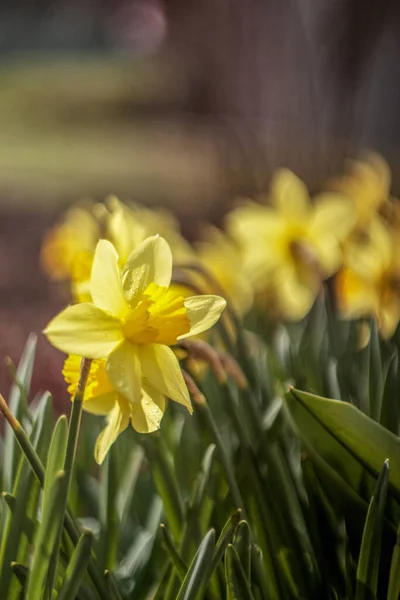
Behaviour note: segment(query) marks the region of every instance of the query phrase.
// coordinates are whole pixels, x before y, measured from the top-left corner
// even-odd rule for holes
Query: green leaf
[[[43,495],[43,503],[46,504],[46,498],[53,483],[57,473],[62,470],[64,465],[68,431],[68,422],[66,416],[62,414],[59,418],[54,428],[50,445],[46,467]]]
[[[18,580],[22,587],[23,592],[24,594],[24,590],[29,574],[29,569],[25,566],[19,563],[15,562],[11,562],[11,568],[13,572],[16,576]]]
[[[17,420],[21,421],[27,410],[27,397],[30,387],[36,348],[37,338],[36,334],[31,334],[28,338],[17,369],[15,375],[15,380],[11,388],[8,404],[10,410]],[[22,454],[11,428],[7,427],[5,432],[4,441],[4,452],[3,456],[6,457],[3,466],[3,489],[10,492],[13,488],[13,484],[19,460]]]
[[[165,525],[161,523],[160,528],[163,535],[164,542],[172,562],[176,569],[182,581],[186,575],[187,571],[187,567],[185,563],[177,550],[173,541],[171,535]]]
[[[216,568],[217,566],[222,559],[228,545],[231,541],[240,522],[242,512],[239,508],[229,519],[224,526],[218,539],[213,557],[212,564],[212,573]]]
[[[28,539],[29,543],[32,543],[34,536],[36,525],[36,523],[25,514],[24,514],[21,526],[22,533],[24,533]],[[5,503],[13,514],[17,509],[17,502],[15,497],[10,494],[3,492],[2,497]]]
[[[202,596],[202,590],[205,582],[209,577],[210,569],[215,549],[215,530],[210,530],[203,539],[184,579],[177,595],[176,600],[199,600]]]
[[[384,386],[383,379],[383,370],[381,354],[379,334],[376,320],[374,319],[371,323],[371,330],[369,346],[370,350],[369,379],[369,403],[370,417],[376,421],[380,420],[383,390]]]
[[[165,514],[173,534],[174,538],[178,539],[180,535],[183,522],[183,502],[172,465],[170,453],[162,437],[158,434],[147,440],[143,440],[143,445],[149,460],[152,475],[157,490],[164,504]]]
[[[65,459],[67,445],[68,427],[68,420],[63,414],[58,420],[54,428],[47,461],[43,493],[43,515],[49,510],[48,506],[49,498],[51,499],[53,485],[58,473],[63,470]],[[52,591],[56,571],[56,567],[58,560],[60,539],[61,535],[63,519],[67,500],[66,496],[68,492],[68,483],[65,479],[65,493],[64,504],[60,503],[59,509],[61,514],[59,521],[59,529],[58,534],[54,539],[54,550],[49,562],[48,579],[47,584]]]
[[[65,471],[59,471],[52,480],[52,483],[48,490],[47,498],[43,508],[42,520],[35,540],[33,561],[28,583],[27,600],[43,600],[46,586],[46,580],[50,563],[64,518],[64,512],[62,508],[64,501],[66,482]]]
[[[390,571],[389,586],[388,591],[387,600],[398,600],[400,593],[400,527],[399,527],[395,546],[393,552]]]
[[[19,587],[14,586],[11,581],[12,573],[9,566],[13,560],[23,564],[27,563],[29,559],[30,545],[28,538],[23,536],[24,528],[27,518],[32,520],[36,516],[40,487],[31,468],[24,454],[21,454],[17,474],[13,486],[13,496],[15,500],[14,510],[9,512],[6,516],[0,552],[0,589],[6,600],[15,600],[19,594]],[[52,411],[50,395],[43,396],[39,406],[30,437],[30,441],[40,457],[44,457],[48,449],[51,431]]]
[[[400,439],[350,404],[341,401],[331,400],[296,390],[291,388],[289,395],[294,401],[300,403],[312,416],[320,424],[325,428],[327,432],[345,448],[368,470],[377,477],[381,470],[381,466],[386,459],[393,460],[395,465],[400,452]],[[400,499],[400,472],[397,468],[391,472],[389,485]]]
[[[383,468],[377,482],[375,492],[371,499],[363,535],[357,570],[356,600],[369,600],[376,599],[377,595],[379,567],[386,500],[389,476],[389,462],[385,461]]]
[[[106,570],[104,574],[105,581],[107,586],[107,589],[109,593],[109,600],[122,600],[121,596],[119,592],[115,578],[113,572]]]
[[[251,534],[249,526],[246,521],[241,521],[238,526],[236,533],[235,532],[234,546],[238,555],[248,582],[251,580]]]
[[[398,436],[400,432],[400,409],[397,394],[399,386],[399,363],[398,354],[396,351],[389,360],[384,386],[381,410],[380,419],[379,418],[381,425]]]
[[[117,552],[119,521],[116,506],[116,493],[117,487],[115,457],[115,448],[111,448],[105,460],[100,468],[100,491],[99,520],[101,524],[100,536],[97,554],[101,571],[114,568],[116,562]]]
[[[73,553],[69,564],[62,584],[58,593],[57,600],[70,600],[75,599],[85,575],[90,556],[93,539],[92,533],[86,530],[81,536],[77,545]]]
[[[225,572],[227,587],[227,600],[254,600],[254,597],[237,553],[235,549],[232,545],[228,545],[225,555]]]

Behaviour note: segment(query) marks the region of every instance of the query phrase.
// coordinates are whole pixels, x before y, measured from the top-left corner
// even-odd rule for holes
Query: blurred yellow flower
[[[389,167],[383,157],[376,153],[370,152],[366,152],[361,156],[360,160],[350,161],[348,170],[346,174],[332,180],[328,185],[329,189],[340,192],[348,197],[354,203],[357,214],[357,226],[363,226],[364,222],[375,216],[382,205],[389,199],[390,195],[391,175]]]
[[[177,220],[168,210],[160,208],[149,208],[136,204],[127,205],[123,203],[114,196],[106,200],[105,224],[106,236],[115,246],[122,262],[127,259],[132,250],[147,237],[159,234],[167,241],[172,251],[174,262],[189,260],[193,255],[193,250],[190,245],[183,237],[180,232]]]
[[[70,280],[77,300],[87,299],[88,295],[87,287],[80,285],[89,279],[92,265],[94,251],[100,235],[99,223],[89,209],[77,206],[68,210],[62,222],[51,229],[46,235],[42,245],[40,258],[42,267],[45,272],[52,280]]]
[[[196,335],[210,328],[218,319],[226,304],[225,300],[218,296],[208,295],[183,298],[169,288],[172,272],[172,254],[169,245],[162,237],[149,237],[135,249],[121,268],[118,255],[113,245],[108,240],[100,240],[96,248],[91,275],[90,290],[92,301],[68,307],[51,321],[44,332],[53,345],[66,353],[96,359],[106,359],[105,368],[108,378],[115,390],[132,404],[141,403],[143,396],[154,388],[158,393],[184,405],[191,411],[189,395],[176,357],[170,346],[189,336]],[[101,437],[96,456],[104,457],[126,416],[122,415],[120,403],[116,401],[109,425],[114,432]],[[161,404],[152,398],[159,408]]]
[[[223,232],[217,228],[212,226],[207,226],[203,231],[202,240],[194,245],[197,252],[197,258],[200,262],[216,281],[220,287],[225,297],[235,310],[241,315],[245,314],[251,307],[253,299],[253,289],[250,281],[246,278],[243,266],[243,256],[238,245]],[[204,291],[217,291],[209,289]]]
[[[337,193],[325,193],[320,195],[311,203],[307,189],[301,180],[288,170],[280,170],[273,179],[271,193],[271,208],[253,203],[237,208],[228,217],[227,223],[228,231],[243,249],[245,274],[253,284],[257,292],[274,298],[278,311],[282,317],[291,320],[301,319],[310,309],[320,288],[321,281],[335,273],[341,265],[342,258],[341,243],[352,228],[355,220],[355,211],[348,199]]]
[[[395,232],[388,229],[377,219],[373,219],[370,226],[370,238],[360,245],[358,254],[354,254],[337,276],[335,282],[338,305],[339,310],[344,318],[376,317],[382,336],[389,338],[397,328],[400,316],[400,254],[399,239]]]

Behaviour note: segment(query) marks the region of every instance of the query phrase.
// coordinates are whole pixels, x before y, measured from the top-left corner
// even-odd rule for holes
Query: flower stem
[[[83,398],[86,385],[92,361],[91,359],[83,358],[81,364],[80,378],[72,405],[69,423],[68,437],[64,468],[67,479],[67,489],[69,490],[73,466],[75,458],[78,439],[82,414]]]
[[[29,462],[42,488],[45,482],[44,481],[45,469],[30,440],[20,423],[11,412],[3,396],[0,393],[0,410],[11,427],[18,442],[21,448]]]

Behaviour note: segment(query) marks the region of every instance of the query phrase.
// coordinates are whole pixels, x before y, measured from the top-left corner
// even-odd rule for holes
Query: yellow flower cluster
[[[347,174],[331,182],[331,187],[341,191],[350,199],[356,211],[357,220],[350,234],[346,239],[343,248],[343,266],[335,280],[338,304],[342,315],[347,318],[356,318],[368,316],[376,317],[383,337],[390,337],[395,331],[399,322],[400,314],[400,201],[390,195],[391,176],[389,168],[383,158],[375,154],[369,153],[362,160],[351,163]]]
[[[367,153],[361,159],[350,163],[346,174],[327,183],[326,190],[311,202],[304,184],[289,170],[278,171],[272,183],[268,205],[247,203],[234,210],[227,218],[227,229],[242,248],[245,255],[245,270],[259,298],[268,302],[267,310],[288,320],[300,320],[311,308],[324,280],[334,275],[335,290],[339,310],[343,318],[376,317],[383,336],[390,337],[396,330],[400,317],[400,202],[390,195],[391,177],[389,167],[382,157],[373,153]]]
[[[75,207],[69,210],[62,221],[48,233],[44,241],[41,256],[43,268],[52,279],[69,280],[75,305],[66,309],[49,324],[45,334],[55,346],[70,354],[65,364],[64,375],[73,396],[79,378],[79,356],[94,359],[83,407],[90,412],[107,415],[108,425],[99,437],[96,447],[96,459],[101,462],[112,443],[129,422],[141,433],[158,429],[167,397],[190,408],[189,398],[176,357],[170,347],[189,335],[201,334],[215,323],[224,308],[226,297],[232,310],[243,316],[255,305],[257,310],[285,320],[299,321],[307,314],[327,279],[333,278],[338,308],[344,318],[376,317],[383,336],[390,337],[396,330],[400,317],[400,202],[390,195],[391,176],[388,166],[380,156],[371,153],[350,164],[346,173],[329,182],[323,192],[311,199],[304,183],[288,169],[275,173],[266,202],[244,201],[227,215],[225,232],[209,225],[204,228],[200,241],[192,246],[183,238],[175,218],[168,211],[124,204],[112,196],[104,204]],[[172,282],[172,259],[179,268]],[[194,289],[206,295],[192,296]]]

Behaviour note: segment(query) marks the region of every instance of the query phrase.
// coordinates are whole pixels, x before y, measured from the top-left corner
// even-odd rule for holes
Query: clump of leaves
[[[400,410],[395,395],[399,380],[397,343],[380,341],[373,324],[369,341],[361,347],[357,341],[359,324],[338,323],[325,304],[317,304],[305,322],[294,327],[267,330],[263,339],[247,332],[233,319],[234,338],[222,322],[219,332],[226,345],[186,344],[183,366],[195,408],[193,417],[186,417],[177,404],[168,408],[160,432],[145,436],[126,431],[99,468],[93,461],[93,445],[99,430],[97,420],[86,414],[82,417],[79,444],[75,453],[80,417],[73,404],[70,420],[60,416],[55,425],[51,398],[46,392],[27,405],[36,341],[31,335],[17,370],[9,401],[0,405],[9,423],[3,435],[1,468],[0,591],[5,599],[73,599],[236,600],[334,598],[359,600],[363,598],[398,599],[400,588],[400,563],[397,540],[400,512],[399,446],[398,427]],[[308,393],[287,386],[292,381]],[[200,358],[207,370],[197,368]]]

